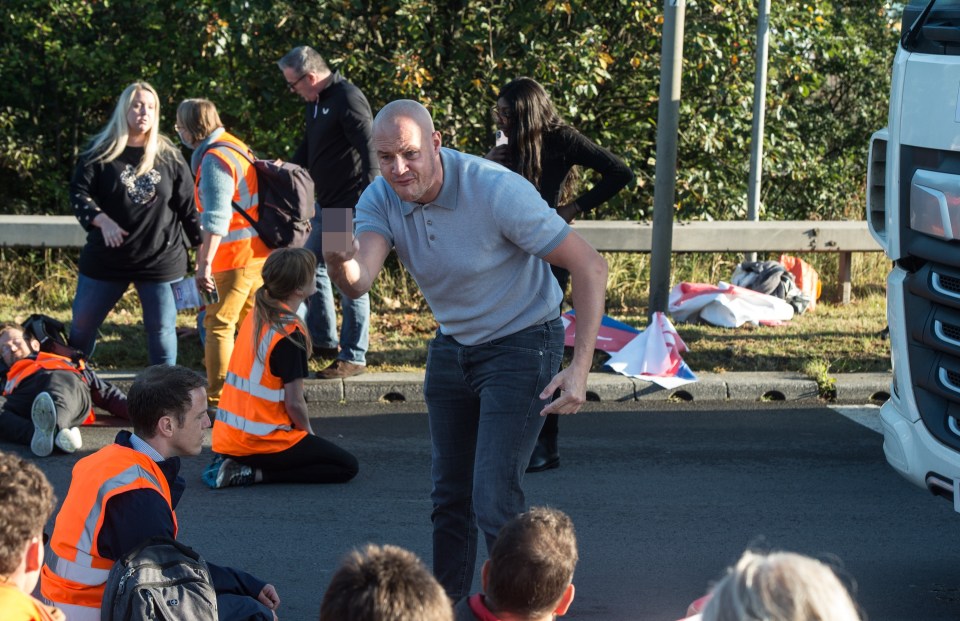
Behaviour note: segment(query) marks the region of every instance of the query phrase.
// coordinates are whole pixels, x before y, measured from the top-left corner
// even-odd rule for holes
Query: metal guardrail
[[[733,221],[674,223],[672,247],[674,253],[705,252],[834,252],[839,253],[839,300],[844,303],[849,302],[851,286],[851,256],[853,252],[881,252],[881,248],[870,234],[865,221],[765,221],[755,222]],[[87,235],[73,216],[0,215],[0,246],[21,247],[83,247]],[[650,223],[630,221],[578,221],[573,228],[598,250],[609,252],[651,252],[652,227]]]

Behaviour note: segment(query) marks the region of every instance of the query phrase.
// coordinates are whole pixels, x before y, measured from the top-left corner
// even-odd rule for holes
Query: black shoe
[[[546,441],[539,438],[532,454],[526,473],[540,472],[545,470],[558,468],[560,464],[557,444],[555,439],[552,441]]]

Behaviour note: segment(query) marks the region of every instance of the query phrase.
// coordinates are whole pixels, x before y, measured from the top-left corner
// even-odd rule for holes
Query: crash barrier
[[[698,221],[694,222],[676,222],[673,227],[672,252],[677,253],[701,252],[706,253],[785,252],[789,253],[834,252],[839,254],[838,302],[849,303],[851,288],[851,258],[853,252],[881,252],[881,248],[871,235],[865,221]],[[0,215],[0,246],[41,247],[81,247],[85,242],[85,233],[73,216]],[[577,221],[573,227],[596,249],[606,252],[651,252],[652,224],[647,222],[625,221]]]

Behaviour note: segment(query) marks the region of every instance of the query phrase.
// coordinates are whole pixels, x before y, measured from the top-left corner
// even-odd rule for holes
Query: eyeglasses
[[[491,112],[495,118],[497,118],[503,121],[509,121],[512,117],[512,113],[509,109],[505,108],[501,108],[497,105],[491,106]]]
[[[304,79],[308,74],[309,73],[304,73],[297,79],[293,82],[288,82],[288,87],[291,92],[295,92],[296,87],[298,83]]]

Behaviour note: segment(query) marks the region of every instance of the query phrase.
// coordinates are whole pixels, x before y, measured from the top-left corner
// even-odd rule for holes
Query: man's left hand
[[[586,401],[586,374],[576,373],[572,367],[567,367],[557,374],[540,394],[540,399],[548,399],[559,389],[560,393],[558,398],[550,402],[541,410],[540,415],[545,416],[549,414],[576,414]]]
[[[266,584],[257,597],[258,601],[271,610],[276,610],[280,604],[280,599],[276,590],[272,584]]]

